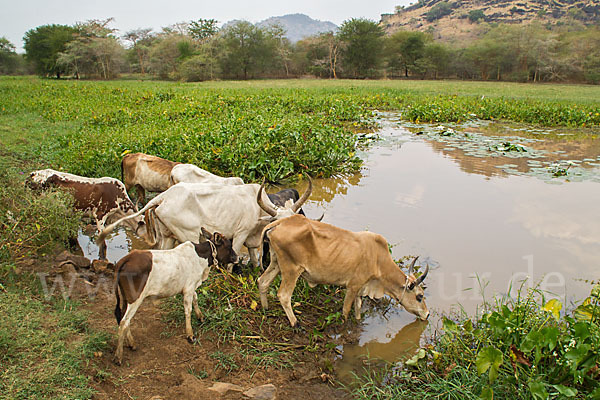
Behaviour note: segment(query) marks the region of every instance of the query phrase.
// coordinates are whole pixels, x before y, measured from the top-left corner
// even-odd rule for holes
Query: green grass
[[[148,81],[120,81],[104,82],[43,80],[36,78],[4,78],[0,79],[0,129],[17,134],[13,139],[2,138],[11,146],[16,146],[30,158],[36,155],[40,162],[87,176],[120,176],[119,163],[123,153],[140,151],[183,162],[191,162],[218,174],[239,176],[248,181],[293,179],[301,172],[322,176],[357,171],[361,162],[355,154],[361,140],[354,130],[373,125],[374,110],[399,110],[405,119],[420,122],[459,122],[474,118],[491,119],[554,126],[599,126],[600,119],[600,87],[579,85],[530,85],[506,83],[437,81],[356,81],[302,80],[236,82],[213,82],[194,84]],[[19,146],[21,141],[29,143],[31,147]]]
[[[90,385],[90,379],[85,371],[94,352],[107,349],[107,335],[89,330],[87,323],[88,314],[79,310],[79,305],[71,301],[58,300],[44,301],[34,276],[16,276],[11,273],[0,274],[0,280],[5,281],[4,289],[0,289],[0,313],[2,320],[0,327],[0,398],[13,399],[45,399],[49,398],[72,399],[90,398],[94,392]]]
[[[255,373],[257,369],[278,368],[290,368],[298,359],[311,354],[321,354],[333,351],[333,347],[329,341],[329,333],[342,326],[341,311],[344,291],[336,287],[321,285],[311,289],[302,279],[298,282],[292,300],[296,314],[303,328],[299,329],[292,329],[276,296],[280,279],[276,278],[269,291],[269,310],[262,309],[255,277],[260,274],[258,270],[247,267],[243,275],[235,275],[214,271],[198,290],[198,303],[205,317],[201,322],[192,317],[192,324],[197,336],[203,340],[209,340],[219,346],[235,350],[237,358],[217,357],[222,369],[230,372],[236,368],[225,367],[230,361]],[[166,299],[161,303],[164,323],[180,332],[183,328],[184,318],[181,306],[181,296]]]

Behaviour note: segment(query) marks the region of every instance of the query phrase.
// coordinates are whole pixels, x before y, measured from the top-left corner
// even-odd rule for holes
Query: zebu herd
[[[196,341],[191,326],[191,310],[200,318],[196,290],[207,278],[212,266],[230,267],[236,262],[243,246],[247,247],[251,263],[260,266],[262,244],[269,243],[270,264],[258,279],[261,304],[266,310],[268,288],[278,274],[282,274],[278,297],[292,327],[298,323],[291,306],[291,297],[299,277],[304,278],[312,288],[317,284],[334,284],[347,288],[342,311],[346,320],[353,304],[356,318],[360,319],[362,297],[380,298],[387,295],[399,302],[406,310],[424,320],[429,316],[421,284],[427,275],[428,268],[417,278],[413,275],[414,259],[406,275],[393,260],[384,237],[373,232],[352,232],[306,217],[300,208],[312,193],[312,181],[301,197],[295,189],[285,189],[275,194],[266,194],[264,185],[245,184],[241,178],[217,176],[194,165],[172,162],[149,154],[125,154],[121,164],[123,182],[113,178],[88,178],[49,169],[31,172],[26,184],[35,189],[58,187],[69,189],[74,197],[74,207],[93,219],[97,228],[101,259],[106,255],[105,237],[121,223],[144,239],[153,250],[134,250],[117,262],[115,269],[115,316],[119,327],[115,363],[121,364],[125,338],[130,348],[136,349],[130,330],[130,322],[144,299],[167,297],[183,293],[186,335],[190,342]],[[145,201],[145,191],[160,193],[138,211],[138,204]],[[127,195],[132,188],[136,190],[136,204]]]

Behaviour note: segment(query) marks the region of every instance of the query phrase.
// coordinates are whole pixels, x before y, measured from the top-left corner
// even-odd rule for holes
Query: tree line
[[[192,81],[224,79],[286,78],[310,75],[323,78],[403,78],[430,79],[451,78],[485,80],[575,82],[600,83],[600,30],[596,27],[587,27],[573,23],[550,27],[533,22],[527,25],[490,24],[485,34],[467,43],[449,44],[434,40],[432,34],[416,31],[400,31],[388,36],[379,24],[371,20],[355,18],[343,22],[338,31],[318,34],[292,44],[287,38],[285,30],[279,25],[262,27],[245,21],[239,21],[219,29],[215,19],[201,19],[169,26],[156,33],[148,27],[130,31],[121,36],[110,25],[112,19],[87,21],[70,26],[62,25],[44,25],[28,31],[24,37],[25,55],[16,54],[14,45],[4,38],[0,38],[0,74],[36,73],[42,76],[69,77],[93,79],[114,79],[124,72],[155,76],[161,79]]]

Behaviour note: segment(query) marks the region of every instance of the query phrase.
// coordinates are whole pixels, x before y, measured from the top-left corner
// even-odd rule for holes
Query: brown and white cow
[[[408,277],[391,258],[385,238],[378,234],[370,232],[352,232],[298,215],[294,215],[268,224],[263,231],[269,238],[271,246],[270,250],[271,262],[268,268],[258,279],[262,307],[268,309],[267,290],[277,275],[281,273],[281,283],[278,293],[279,300],[292,326],[296,326],[297,321],[291,306],[291,297],[298,278],[303,277],[312,288],[317,284],[329,284],[345,286],[347,290],[343,306],[343,314],[346,319],[354,302],[356,319],[360,319],[362,296],[377,298],[388,295],[400,302],[405,309],[423,320],[428,319],[429,313],[424,298],[424,291],[420,285],[428,273],[428,267],[420,277],[415,279],[412,272],[416,258],[410,267]]]
[[[25,182],[33,189],[41,189],[51,187],[57,187],[69,190],[74,195],[74,207],[93,219],[100,233],[106,225],[120,218],[134,214],[137,210],[128,195],[124,185],[117,179],[108,177],[96,178],[89,178],[50,169],[33,171]],[[128,227],[135,231],[142,217],[128,219]],[[106,244],[103,239],[99,244],[100,250],[99,258],[106,258]]]
[[[171,172],[173,168],[180,163],[167,160],[156,156],[139,153],[129,153],[124,156],[121,163],[121,170],[123,182],[128,192],[132,188],[136,187],[136,206],[145,201],[145,191],[154,192],[162,192],[168,189],[171,185]]]
[[[117,262],[115,273],[115,292],[116,300],[115,317],[119,326],[117,348],[115,354],[115,362],[120,365],[122,360],[124,338],[127,337],[128,346],[135,351],[135,343],[130,330],[130,323],[140,305],[147,298],[161,298],[170,297],[182,292],[185,314],[185,327],[187,339],[192,343],[196,341],[191,325],[191,313],[192,307],[198,319],[202,318],[202,314],[198,306],[196,290],[208,276],[211,266],[219,264],[223,266],[237,261],[237,255],[232,249],[231,241],[216,232],[212,235],[202,227],[202,234],[208,241],[197,244],[188,241],[170,250],[134,250]],[[121,294],[123,299],[123,304],[121,304]]]

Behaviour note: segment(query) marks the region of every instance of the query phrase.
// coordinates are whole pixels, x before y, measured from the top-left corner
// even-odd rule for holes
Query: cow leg
[[[158,249],[161,250],[167,250],[172,249],[175,247],[176,239],[172,237],[163,237],[163,239],[159,241]]]
[[[268,289],[273,281],[280,271],[275,254],[271,254],[271,261],[269,266],[266,270],[258,279],[258,284],[262,308],[266,310],[268,309],[268,304],[267,295]]]
[[[291,304],[291,297],[296,285],[297,280],[302,273],[294,266],[287,266],[289,267],[284,269],[280,267],[282,276],[281,284],[278,293],[278,297],[281,304],[292,327],[296,327],[297,323],[297,320],[294,314]]]
[[[232,245],[232,249],[235,253],[239,255],[246,239],[246,237],[237,235],[233,238]],[[232,273],[233,265],[229,264],[227,268],[228,268],[228,272]]]
[[[353,303],[357,297],[358,291],[358,290],[353,288],[349,286],[347,289],[346,295],[344,299],[343,308],[343,315],[346,321],[348,318],[348,316]]]
[[[139,297],[135,302],[129,305],[125,314],[119,325],[118,332],[118,342],[114,360],[117,365],[121,365],[122,361],[123,347],[125,337],[129,329],[130,324],[131,320],[144,299],[143,297]]]
[[[251,262],[254,266],[258,266],[259,265],[258,256],[258,248],[254,247],[249,247],[248,250],[250,258],[250,264]]]
[[[362,300],[361,296],[357,295],[354,301],[355,318],[360,321],[361,317]]]
[[[145,200],[145,191],[144,189],[140,184],[136,185],[136,204],[135,202],[136,207],[139,207],[140,202],[141,203],[143,204]]]
[[[189,343],[195,343],[196,339],[193,332],[191,325],[191,321],[192,301],[194,297],[191,293],[185,292],[183,295],[184,308],[185,318],[185,327],[187,339]]]
[[[198,298],[197,293],[198,292],[194,291],[193,296],[193,304],[192,302],[194,312],[198,320],[202,321],[203,320],[203,316],[199,308],[198,303]]]
[[[106,260],[106,255],[107,247],[106,242],[104,239],[100,245],[99,243],[99,259],[102,260]],[[96,219],[97,231],[99,235],[105,227],[106,215],[104,218],[100,219]]]
[[[135,351],[137,348],[133,337],[131,333],[131,329],[130,325],[127,329],[127,333],[126,331],[127,337],[128,347],[133,351]]]

